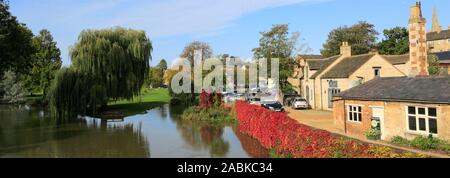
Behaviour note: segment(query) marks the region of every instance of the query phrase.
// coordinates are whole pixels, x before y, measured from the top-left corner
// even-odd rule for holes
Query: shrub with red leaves
[[[277,154],[286,156],[290,155],[297,158],[319,158],[342,157],[377,157],[374,153],[370,152],[370,149],[373,145],[335,137],[330,133],[326,131],[313,129],[307,126],[300,124],[286,115],[285,113],[274,112],[259,106],[251,105],[242,101],[237,101],[235,105],[237,117],[240,125],[240,131],[258,140],[263,147],[270,149],[276,149]]]
[[[212,92],[206,92],[204,89],[200,95],[200,108],[205,109],[209,109],[209,108],[217,106],[218,107],[222,105],[222,98],[223,98],[221,93]]]

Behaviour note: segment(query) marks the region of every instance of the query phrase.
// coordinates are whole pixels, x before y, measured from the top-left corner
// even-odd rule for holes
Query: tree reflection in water
[[[58,124],[53,120],[45,116],[45,112],[41,114],[42,109],[22,110],[12,107],[0,105],[0,157],[101,157],[171,157],[175,156],[184,157],[267,157],[258,142],[238,132],[233,125],[211,124],[180,120],[180,116],[184,110],[183,106],[178,107],[166,105],[159,108],[152,109],[146,113],[129,117],[122,122],[102,122],[98,119],[89,118]]]
[[[213,157],[224,157],[228,154],[230,145],[228,141],[223,138],[224,125],[218,125],[188,121],[179,120],[177,123],[177,129],[186,143],[187,143],[194,149],[205,149],[209,150],[210,156]]]
[[[215,124],[203,122],[186,121],[181,119],[181,115],[186,107],[178,106],[171,106],[170,111],[172,120],[176,125],[178,131],[183,139],[191,148],[196,150],[200,149],[209,150],[210,156],[213,157],[226,157],[229,152],[230,147],[230,143],[223,138],[224,129],[228,125],[220,124]]]
[[[176,118],[173,121],[177,123],[177,128],[183,138],[189,145],[195,149],[209,149],[211,157],[224,157],[228,154],[230,147],[230,143],[223,138],[224,130],[225,127],[230,127],[239,140],[243,148],[250,157],[257,158],[269,158],[269,150],[265,148],[260,145],[259,141],[248,136],[240,132],[237,123],[236,125],[214,124],[202,122],[185,121],[180,118],[182,111],[183,110],[175,107],[171,107],[172,118]],[[173,115],[177,115],[179,117],[174,117]]]
[[[120,123],[114,124],[105,124],[96,119],[86,119],[74,121],[56,126],[54,120],[47,118],[40,118],[35,115],[26,117],[21,116],[30,114],[26,112],[15,112],[15,116],[10,115],[4,119],[0,119],[0,127],[2,131],[0,134],[0,156],[13,157],[73,157],[77,158],[82,157],[150,157],[149,143],[141,131],[143,125],[139,124],[124,124]],[[4,116],[5,112],[0,111],[0,115]],[[8,127],[1,128],[2,125],[7,125]]]

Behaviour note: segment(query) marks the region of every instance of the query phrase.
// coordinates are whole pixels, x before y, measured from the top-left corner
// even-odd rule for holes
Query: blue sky
[[[68,53],[70,46],[75,43],[80,32],[84,29],[99,29],[120,26],[145,30],[152,41],[154,47],[152,64],[157,64],[163,57],[170,62],[177,58],[186,44],[192,41],[197,40],[209,43],[212,47],[215,54],[229,54],[246,58],[252,57],[252,49],[258,46],[259,32],[269,30],[272,24],[289,23],[291,31],[297,31],[301,33],[302,43],[306,43],[312,50],[311,53],[319,53],[322,46],[330,30],[343,25],[351,25],[359,21],[364,20],[375,25],[378,31],[396,26],[407,26],[410,6],[417,0],[94,0],[10,0],[11,11],[21,22],[26,24],[36,35],[40,29],[47,29],[51,31],[62,52],[64,65],[69,65],[70,61]],[[431,29],[431,22],[434,5],[437,5],[440,24],[446,29],[450,24],[450,1],[445,0],[423,0],[423,14],[428,19],[427,29]]]

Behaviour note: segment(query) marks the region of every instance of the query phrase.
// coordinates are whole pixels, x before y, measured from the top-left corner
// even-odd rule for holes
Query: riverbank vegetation
[[[199,106],[194,106],[190,107],[184,111],[181,118],[185,120],[207,121],[207,122],[230,123],[236,123],[236,118],[233,111],[233,107],[228,107],[224,105],[222,100],[223,96],[219,93],[212,92],[212,93],[204,91],[200,95],[200,101]]]
[[[364,143],[350,139],[333,135],[326,131],[313,129],[307,126],[300,124],[296,121],[290,118],[284,113],[273,112],[258,106],[251,105],[241,101],[237,101],[236,106],[237,118],[239,122],[240,131],[258,140],[266,148],[271,150],[271,157],[278,157],[311,158],[374,158],[423,157],[423,155],[418,155],[413,153],[391,149],[391,148]]]

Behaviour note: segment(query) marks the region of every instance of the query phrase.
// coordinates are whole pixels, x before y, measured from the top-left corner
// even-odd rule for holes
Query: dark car
[[[283,106],[280,102],[276,101],[272,101],[270,102],[264,102],[260,105],[263,107],[270,110],[277,112],[284,112],[285,110]]]

